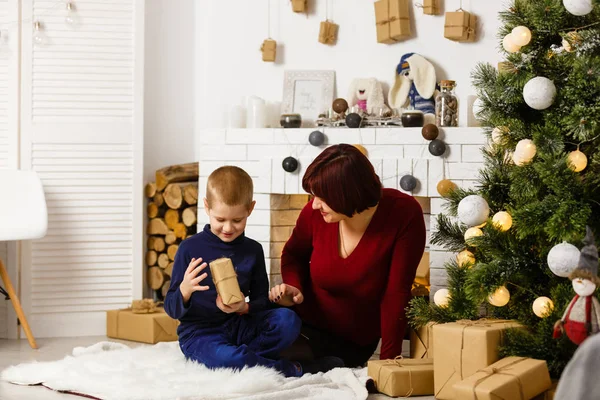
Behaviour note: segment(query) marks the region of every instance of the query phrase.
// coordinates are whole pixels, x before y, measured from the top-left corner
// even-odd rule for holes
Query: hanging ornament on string
[[[510,293],[505,286],[501,286],[493,293],[488,296],[488,302],[492,305],[498,307],[503,307],[509,302],[510,298]]]
[[[499,230],[504,231],[506,231],[510,229],[512,225],[512,219],[511,215],[507,212],[503,211],[500,211],[494,215],[492,221],[495,227],[496,226]]]
[[[434,124],[427,124],[423,126],[422,131],[422,135],[424,139],[429,140],[436,140],[439,134],[439,130],[438,127]]]
[[[309,136],[309,143],[314,146],[321,146],[325,141],[325,137],[324,133],[318,130],[314,130],[316,131],[311,132]]]
[[[458,217],[460,221],[469,227],[472,227],[480,225],[488,219],[490,210],[487,201],[482,197],[478,195],[468,195],[459,202],[458,209]]]
[[[587,156],[582,152],[578,149],[569,153],[568,158],[568,167],[575,172],[580,172],[584,170],[587,166]]]
[[[434,295],[434,302],[437,306],[442,307],[447,307],[450,300],[450,297],[449,290],[444,288],[436,291]]]
[[[593,9],[592,0],[563,0],[563,4],[567,11],[572,14],[576,16],[584,16],[590,13]]]
[[[298,167],[299,164],[297,159],[291,156],[288,156],[283,160],[282,165],[283,169],[287,172],[291,173],[296,171]]]
[[[523,97],[528,106],[537,110],[543,110],[549,108],[553,103],[556,96],[556,88],[554,82],[545,77],[534,77],[525,84],[523,91]]]
[[[552,311],[553,311],[554,307],[553,301],[549,297],[541,296],[536,299],[533,303],[532,308],[535,315],[541,318],[545,318],[549,316]]]
[[[339,26],[329,19],[329,0],[325,0],[326,12],[326,20],[320,23],[320,28],[318,40],[320,43],[328,45],[335,45],[337,41],[337,37]]]
[[[554,274],[560,277],[568,277],[572,271],[576,268],[580,255],[579,249],[575,246],[565,241],[552,247],[547,257],[547,262],[550,269]]]
[[[436,139],[432,140],[429,144],[428,149],[431,154],[435,156],[442,156],[446,151],[446,145],[442,140]]]
[[[455,190],[459,187],[449,179],[446,179],[446,163],[442,159],[442,177],[443,179],[438,182],[436,188],[441,197],[447,197]]]
[[[262,45],[260,49],[262,53],[262,62],[275,62],[276,58],[276,54],[277,42],[271,38],[271,1],[267,0],[267,19],[268,37],[264,40]]]

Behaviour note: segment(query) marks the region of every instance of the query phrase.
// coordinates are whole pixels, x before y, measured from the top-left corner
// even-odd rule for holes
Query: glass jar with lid
[[[440,127],[458,127],[458,101],[454,93],[454,89],[456,85],[455,81],[449,80],[442,80],[440,83],[440,91],[436,97],[435,102],[436,125]]]

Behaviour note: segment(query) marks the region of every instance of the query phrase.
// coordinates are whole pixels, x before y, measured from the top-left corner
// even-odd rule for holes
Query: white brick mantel
[[[439,138],[446,143],[447,149],[443,157],[432,156],[428,150],[429,141],[422,137],[420,128],[397,128],[383,127],[353,129],[343,128],[277,129],[204,129],[199,132],[196,141],[196,158],[200,165],[199,198],[205,197],[206,180],[212,171],[223,165],[236,165],[246,170],[254,179],[256,207],[248,222],[247,235],[264,244],[265,254],[269,255],[270,229],[270,194],[305,194],[301,186],[301,179],[308,165],[328,145],[341,143],[360,144],[367,149],[369,158],[386,187],[399,189],[399,179],[408,172],[420,182],[411,195],[430,198],[430,210],[424,209],[428,234],[435,222],[435,216],[442,211],[444,201],[437,192],[436,185],[444,176],[464,188],[472,188],[476,183],[479,169],[484,165],[481,149],[488,141],[480,128],[440,128]],[[432,295],[439,287],[445,286],[446,276],[443,264],[452,254],[430,245],[428,241],[430,256]],[[289,155],[299,160],[299,169],[293,173],[284,172],[281,161]],[[326,138],[324,145],[316,147],[309,144],[308,137],[313,130],[321,130]],[[207,222],[207,217],[199,201],[198,219],[199,229]]]

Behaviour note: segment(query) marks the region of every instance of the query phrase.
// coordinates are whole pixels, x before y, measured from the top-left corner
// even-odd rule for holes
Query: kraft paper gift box
[[[320,23],[319,40],[320,43],[332,45],[336,43],[338,30],[339,26],[331,21],[327,20]]]
[[[546,362],[547,361],[521,357],[508,357],[480,370],[468,378],[453,385],[456,400],[530,400],[548,390],[552,384]]]
[[[157,308],[156,312],[148,313],[135,313],[132,309],[112,310],[107,311],[107,336],[113,338],[153,344],[178,340],[177,331],[178,321],[171,318],[165,313],[163,308]]]
[[[556,392],[558,381],[553,381],[551,386],[549,389],[535,397],[533,400],[553,400]]]
[[[262,56],[262,60],[265,62],[274,62],[276,58],[276,51],[277,43],[275,40],[269,39],[265,39],[261,47]]]
[[[410,334],[410,357],[413,359],[434,359],[433,334],[433,329],[435,322],[431,322],[426,325],[417,329],[411,329]]]
[[[406,397],[433,394],[434,389],[433,372],[433,360],[429,359],[424,360],[404,359],[397,358],[393,360],[374,360],[368,361],[368,376],[374,380],[378,391],[389,396],[401,396]]]
[[[438,15],[439,13],[439,0],[424,0],[423,2],[423,6],[424,14],[431,15]]]
[[[469,12],[460,9],[459,11],[446,13],[444,31],[444,37],[448,39],[460,42],[471,42],[475,41],[476,33],[477,17]]]
[[[210,262],[211,275],[217,291],[225,305],[229,305],[244,300],[245,296],[241,292],[237,279],[237,275],[233,265],[231,259],[227,258],[221,258]]]
[[[520,324],[514,321],[481,319],[477,321],[463,320],[452,323],[438,324],[433,327],[433,345],[435,349],[434,366],[435,395],[437,400],[455,400],[453,385],[474,374],[479,370],[488,366],[499,360],[498,348],[503,342],[504,331],[513,328],[523,328]]]
[[[404,38],[411,36],[411,31],[409,15],[409,5],[408,0],[379,0],[374,3],[377,35],[377,42],[389,44],[396,42]]]
[[[293,13],[294,12],[305,12],[306,10],[306,4],[307,0],[291,0]]]

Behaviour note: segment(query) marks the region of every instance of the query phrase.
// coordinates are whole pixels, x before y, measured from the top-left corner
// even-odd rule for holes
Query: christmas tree
[[[419,298],[412,300],[409,313],[412,326],[420,327],[431,321],[443,323],[464,319],[491,318],[516,319],[527,328],[508,331],[500,356],[523,356],[546,360],[552,376],[558,378],[577,347],[568,338],[552,339],[553,327],[574,295],[568,273],[576,267],[588,224],[600,238],[600,5],[594,0],[514,0],[511,7],[499,15],[504,24],[499,33],[500,43],[507,59],[497,67],[479,63],[472,75],[481,105],[477,115],[491,143],[484,150],[485,162],[476,190],[455,189],[447,195],[446,214],[439,214],[431,242],[459,254],[456,261],[447,263],[449,290],[436,293],[434,304]]]

